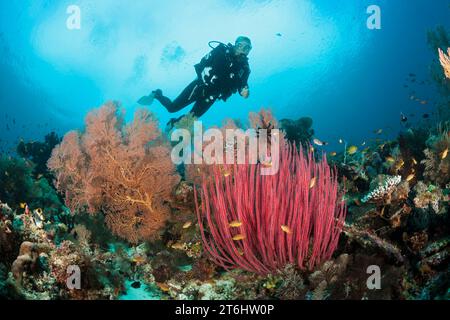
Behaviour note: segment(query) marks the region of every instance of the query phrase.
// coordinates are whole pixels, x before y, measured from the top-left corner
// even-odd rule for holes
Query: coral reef
[[[439,55],[439,59],[442,66],[444,70],[445,76],[450,79],[450,48],[447,49],[447,56],[439,47],[438,51]]]
[[[323,261],[330,258],[335,250],[345,215],[345,208],[337,192],[337,182],[335,174],[329,167],[325,159],[317,164],[311,152],[305,155],[295,148],[282,146],[280,153],[280,168],[276,174],[264,176],[260,174],[261,165],[234,165],[232,169],[233,174],[225,176],[217,166],[212,180],[205,178],[202,185],[201,198],[201,207],[197,205],[197,213],[204,246],[214,262],[226,269],[237,267],[257,273],[264,274],[283,268],[287,263],[296,264],[300,268],[312,268]]]
[[[170,161],[169,144],[158,129],[156,120],[147,111],[138,111],[133,121],[127,124],[117,105],[111,103],[89,113],[84,131],[70,131],[54,149],[48,162],[50,171],[42,167],[52,146],[60,140],[54,135],[48,135],[44,142],[21,142],[18,147],[20,157],[0,157],[0,297],[10,299],[304,299],[449,299],[450,244],[448,123],[443,122],[437,127],[414,127],[403,131],[393,140],[376,139],[355,150],[345,145],[344,152],[319,156],[308,144],[312,137],[312,119],[277,121],[267,109],[251,114],[248,128],[272,130],[282,127],[281,137],[298,146],[295,152],[283,143],[279,173],[272,176],[261,176],[258,171],[271,163],[228,165],[191,165],[174,167]],[[382,270],[380,289],[372,290],[367,287],[368,267],[376,265]],[[77,265],[81,272],[81,290],[67,288],[68,268]],[[245,128],[239,121],[228,120],[218,129]],[[175,125],[191,130],[194,118],[186,117]],[[67,206],[63,205],[54,187],[48,183],[52,177]],[[445,40],[442,33],[435,40],[441,48]],[[444,71],[439,63],[440,82]]]
[[[371,201],[375,202],[379,201],[386,202],[390,202],[390,198],[397,185],[401,182],[401,176],[381,176],[383,175],[377,177],[377,179],[373,180],[374,184],[371,188],[371,191],[361,199],[362,203]]]
[[[167,204],[171,199],[173,190],[180,180],[169,157],[170,149],[163,142],[155,120],[151,114],[144,110],[137,111],[132,123],[125,125],[123,115],[118,114],[118,105],[109,103],[99,109],[90,112],[86,118],[86,130],[82,133],[74,131],[67,133],[61,144],[54,149],[48,164],[49,168],[56,176],[55,184],[58,190],[65,195],[66,204],[72,211],[85,209],[92,214],[103,212],[106,217],[106,222],[113,233],[133,243],[143,240],[155,239],[159,236],[159,231],[164,225],[170,214],[170,209]]]
[[[292,143],[295,143],[297,147],[309,145],[314,134],[314,130],[312,129],[313,121],[310,117],[303,117],[296,120],[288,119],[280,119],[280,125],[281,129],[285,132],[285,136],[288,141]]]

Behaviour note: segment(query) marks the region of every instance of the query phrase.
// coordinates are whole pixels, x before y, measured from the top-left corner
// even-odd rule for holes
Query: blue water
[[[249,36],[254,44],[248,60],[252,71],[249,81],[251,93],[247,101],[236,95],[226,102],[217,102],[202,119],[207,125],[218,124],[226,117],[246,119],[248,112],[270,106],[277,118],[309,116],[314,119],[314,127],[318,138],[335,143],[340,137],[355,144],[374,137],[373,131],[383,127],[387,137],[394,137],[401,129],[399,112],[412,113],[433,112],[436,91],[430,79],[429,67],[436,54],[427,46],[426,31],[440,25],[450,28],[450,8],[447,0],[424,1],[374,0],[307,1],[293,0],[278,1],[250,0],[167,1],[145,0],[79,0],[75,1],[19,0],[0,2],[0,103],[1,135],[0,148],[7,149],[15,145],[18,139],[40,139],[51,129],[60,133],[82,126],[86,112],[108,100],[120,100],[130,117],[136,106],[136,99],[156,88],[161,88],[172,99],[196,76],[193,67],[209,50],[208,41],[232,42],[239,35]],[[77,4],[81,10],[81,30],[69,30],[66,26],[67,6]],[[371,3],[381,7],[381,30],[368,30],[366,9]],[[164,125],[172,116],[156,102],[151,107]],[[415,84],[412,89],[403,87],[410,72],[416,74],[418,81],[426,81],[423,85]],[[413,89],[419,98],[430,101],[425,107],[408,99]]]

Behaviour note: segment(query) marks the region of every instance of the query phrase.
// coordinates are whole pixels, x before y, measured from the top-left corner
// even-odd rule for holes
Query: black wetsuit
[[[225,45],[221,43],[203,58],[195,67],[197,78],[188,85],[174,101],[162,95],[154,97],[171,113],[177,112],[195,101],[195,103],[191,111],[195,117],[200,117],[210,108],[217,99],[221,99],[225,101],[233,94],[248,86],[247,82],[250,72],[247,56],[235,56],[232,44]]]

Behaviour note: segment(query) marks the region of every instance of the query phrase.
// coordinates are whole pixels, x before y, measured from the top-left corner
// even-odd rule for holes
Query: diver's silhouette
[[[196,117],[202,116],[213,104],[218,99],[225,101],[233,94],[237,92],[246,99],[249,96],[248,79],[250,72],[247,56],[252,48],[250,39],[246,37],[241,36],[236,39],[234,46],[230,43],[227,45],[221,43],[205,56],[202,59],[195,67],[197,78],[188,85],[175,100],[172,101],[163,95],[162,90],[158,89],[154,91],[147,97],[141,98],[140,104],[150,104],[153,98],[157,99],[170,113],[174,113],[195,102],[194,106],[190,112]],[[184,116],[176,119],[174,118],[169,121],[168,125],[172,126]]]

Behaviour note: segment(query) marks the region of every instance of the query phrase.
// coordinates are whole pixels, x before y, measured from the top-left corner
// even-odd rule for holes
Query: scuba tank
[[[221,44],[226,45],[224,46],[228,46],[222,42],[213,40],[214,41],[209,41],[208,44],[209,47],[214,50],[216,48]],[[217,44],[217,46],[213,47],[212,43],[213,44]]]

